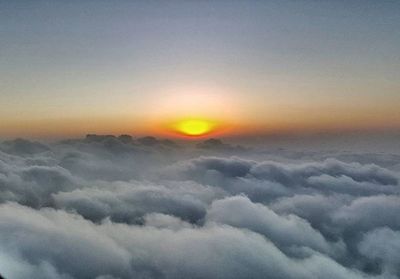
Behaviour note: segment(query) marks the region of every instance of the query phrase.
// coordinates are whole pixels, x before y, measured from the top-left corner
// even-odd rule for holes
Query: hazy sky
[[[172,119],[191,117],[207,118],[219,121],[231,127],[230,133],[291,133],[323,131],[364,130],[400,130],[400,1],[121,1],[0,1],[0,138],[21,136],[44,137],[73,136],[88,133],[103,133],[162,134],[162,124]]]

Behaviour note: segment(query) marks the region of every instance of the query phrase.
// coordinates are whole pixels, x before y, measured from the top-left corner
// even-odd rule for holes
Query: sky
[[[80,136],[89,133],[111,134],[122,133],[137,135],[168,135],[166,125],[170,122],[188,118],[208,119],[220,123],[225,135],[273,135],[329,132],[334,133],[365,131],[369,133],[400,131],[400,1],[392,1],[150,1],[22,1],[0,1],[0,138],[56,138]]]

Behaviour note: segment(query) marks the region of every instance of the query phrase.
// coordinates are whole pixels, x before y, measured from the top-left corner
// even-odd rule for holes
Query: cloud
[[[50,149],[47,145],[37,142],[33,142],[28,140],[22,139],[15,139],[15,140],[3,142],[0,148],[3,151],[11,154],[22,155],[34,155],[36,154],[45,152],[50,151]]]
[[[346,163],[338,161],[334,159],[328,159],[321,163],[304,163],[300,165],[284,165],[271,162],[267,162],[256,165],[252,170],[251,174],[258,178],[272,180],[288,185],[293,185],[302,184],[307,185],[307,179],[320,176],[322,174],[334,177],[342,176],[351,178],[353,180],[359,182],[373,182],[380,185],[398,185],[398,177],[393,173],[376,165],[362,165],[358,163]]]
[[[208,189],[196,189],[188,187],[182,190],[174,189],[159,185],[143,185],[135,183],[124,183],[120,182],[103,188],[91,188],[79,189],[69,192],[60,192],[53,195],[55,205],[59,208],[68,209],[72,209],[84,217],[94,221],[99,221],[107,217],[111,218],[114,221],[129,223],[141,222],[141,217],[148,213],[160,213],[169,214],[193,222],[203,218],[206,212],[206,205],[202,200],[201,195]],[[202,193],[197,191],[204,191]]]
[[[360,274],[341,266],[329,258],[317,253],[311,253],[301,259],[293,259],[286,256],[272,243],[256,233],[227,226],[207,226],[200,228],[189,228],[183,225],[179,230],[149,226],[132,226],[107,222],[96,225],[77,216],[51,209],[35,210],[15,204],[5,204],[0,207],[0,230],[9,232],[0,236],[2,252],[7,262],[17,262],[23,257],[25,269],[32,268],[32,272],[45,271],[50,278],[94,278],[112,276],[116,278],[146,278],[150,277],[171,278],[230,278],[234,277],[245,278],[264,278],[265,274],[271,274],[271,278],[363,278]],[[22,278],[19,272],[5,267],[3,261],[0,265],[7,273],[5,275],[11,278]]]
[[[301,218],[295,215],[286,215],[280,216],[266,206],[254,203],[245,196],[235,196],[219,200],[213,202],[207,214],[207,221],[212,221],[241,228],[245,228],[261,234],[265,236],[278,246],[282,247],[293,246],[308,247],[326,253],[329,248],[328,244],[320,233],[312,228],[308,222]]]
[[[127,135],[117,136],[90,135],[83,139],[67,140],[50,144],[21,140],[0,143],[0,273],[8,278],[58,278],[67,279],[90,278],[104,279],[119,278],[256,278],[364,278],[390,279],[399,277],[398,247],[400,226],[398,215],[400,202],[399,170],[396,154],[348,153],[341,151],[295,151],[278,149],[272,150],[261,146],[248,148],[231,145],[218,140],[209,140],[197,145],[189,143],[176,143],[152,137],[136,138]]]
[[[179,172],[187,177],[198,179],[214,172],[226,178],[239,177],[250,177],[261,180],[265,180],[279,183],[288,186],[314,186],[309,180],[324,175],[335,178],[340,177],[346,177],[355,182],[368,182],[384,186],[389,185],[398,185],[398,176],[394,173],[388,170],[375,165],[362,165],[358,163],[346,163],[338,161],[334,159],[328,159],[323,162],[314,163],[286,164],[268,161],[264,162],[257,162],[234,157],[229,158],[207,157],[198,158],[183,162],[171,167],[171,171]]]
[[[400,211],[400,197],[396,196],[378,195],[380,196],[364,197],[358,198],[352,201],[350,205],[344,206],[335,212],[333,214],[333,219],[336,224],[340,225],[345,229],[355,229],[364,231],[379,227],[387,227],[399,230],[400,228],[400,218],[398,218],[398,214]]]
[[[400,277],[400,231],[395,231],[386,227],[383,227],[370,231],[364,235],[363,239],[359,244],[359,250],[361,254],[372,260],[378,260],[383,263],[383,267],[385,272],[389,274],[395,274]]]
[[[1,195],[0,200],[5,201],[17,201],[22,204],[28,205],[36,208],[49,205],[50,197],[52,193],[64,190],[70,190],[75,188],[78,182],[71,174],[69,171],[57,166],[33,166],[25,167],[11,166],[0,173],[0,191]]]
[[[353,198],[343,194],[337,195],[337,194],[328,196],[319,194],[307,195],[299,194],[294,196],[279,198],[270,204],[270,208],[279,214],[292,214],[300,217],[306,220],[326,238],[333,241],[337,241],[341,239],[341,236],[336,234],[337,229],[335,227],[332,223],[331,214],[351,202]]]

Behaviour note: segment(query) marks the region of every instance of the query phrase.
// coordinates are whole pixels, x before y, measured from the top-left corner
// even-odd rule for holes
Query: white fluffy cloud
[[[68,279],[91,278],[106,279],[119,278],[266,278],[396,278],[400,275],[398,254],[400,223],[400,197],[398,163],[395,155],[361,154],[291,152],[287,150],[267,151],[260,148],[243,148],[216,141],[210,141],[194,146],[182,145],[149,137],[135,140],[127,136],[118,137],[93,135],[81,140],[70,140],[48,145],[24,140],[11,141],[0,144],[0,273],[7,278],[59,278]]]

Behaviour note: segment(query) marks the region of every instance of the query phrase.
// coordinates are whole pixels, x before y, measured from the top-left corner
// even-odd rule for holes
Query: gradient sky
[[[232,134],[260,133],[270,134],[332,131],[400,131],[400,1],[215,1],[0,1],[0,138],[23,136],[50,138],[96,133],[164,134],[162,128],[166,121],[190,116],[216,120],[229,126]]]

